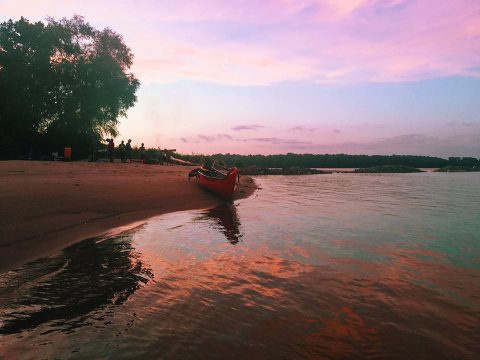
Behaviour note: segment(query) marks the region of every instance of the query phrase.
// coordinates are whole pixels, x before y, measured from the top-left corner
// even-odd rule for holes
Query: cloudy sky
[[[137,104],[121,122],[119,140],[131,138],[136,145],[142,142],[151,147],[174,148],[183,153],[316,153],[414,154],[441,156],[480,156],[480,1],[476,0],[228,0],[120,0],[113,2],[102,0],[0,0],[0,17],[2,21],[23,16],[32,21],[43,20],[48,16],[59,18],[80,14],[98,30],[108,26],[121,34],[135,55],[133,71],[141,81]]]

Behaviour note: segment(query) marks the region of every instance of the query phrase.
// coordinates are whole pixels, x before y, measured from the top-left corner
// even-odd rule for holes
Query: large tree
[[[133,55],[120,35],[109,29],[100,31],[93,28],[80,15],[72,18],[57,20],[49,18],[46,24],[41,22],[31,23],[23,17],[15,22],[11,20],[0,24],[0,156],[15,156],[34,146],[37,152],[47,153],[53,150],[59,150],[66,145],[74,146],[74,154],[86,154],[88,147],[106,135],[116,135],[119,118],[126,115],[127,109],[134,105],[139,82],[130,71]]]

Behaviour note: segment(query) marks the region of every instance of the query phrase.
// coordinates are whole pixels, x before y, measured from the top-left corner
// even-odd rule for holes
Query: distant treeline
[[[472,157],[451,157],[447,159],[436,157],[408,155],[359,155],[337,154],[297,154],[290,153],[282,155],[248,155],[226,154],[215,154],[210,156],[198,155],[184,155],[176,154],[175,156],[184,160],[199,164],[203,163],[207,157],[230,166],[236,166],[240,168],[254,166],[272,168],[288,168],[292,167],[309,168],[360,168],[385,165],[400,165],[419,168],[439,168],[450,165],[457,166],[468,166],[466,167],[480,166],[480,160]]]

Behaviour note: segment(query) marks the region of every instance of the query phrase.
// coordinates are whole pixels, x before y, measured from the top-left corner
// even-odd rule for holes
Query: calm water
[[[0,358],[104,358],[108,359],[149,358],[251,358],[259,359],[324,358],[415,358],[448,359],[480,357],[480,173],[423,173],[419,174],[338,174],[310,176],[257,178],[261,189],[251,198],[210,210],[175,213],[160,217],[139,228],[103,242],[87,241],[69,248],[57,255],[28,264],[19,269],[0,276]]]

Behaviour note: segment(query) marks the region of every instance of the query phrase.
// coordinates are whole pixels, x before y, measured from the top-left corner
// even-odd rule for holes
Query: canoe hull
[[[235,190],[238,172],[237,168],[232,168],[225,177],[221,178],[213,177],[209,176],[200,170],[198,170],[197,175],[197,179],[199,184],[206,189],[222,198],[229,201],[232,197]]]

